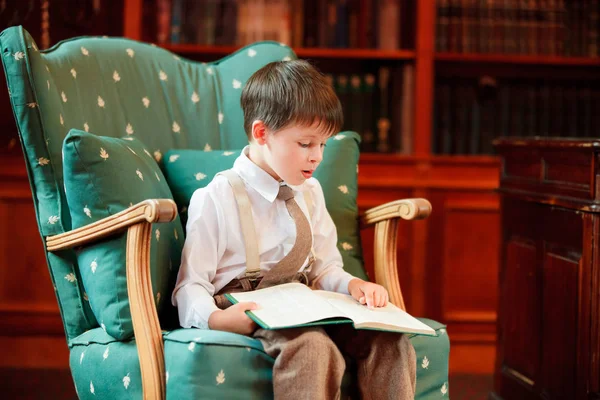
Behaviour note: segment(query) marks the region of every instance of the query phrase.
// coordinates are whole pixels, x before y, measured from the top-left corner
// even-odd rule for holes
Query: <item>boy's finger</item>
[[[376,292],[374,295],[375,306],[378,307],[382,307],[383,305],[383,298],[382,293]]]
[[[255,310],[259,308],[257,303],[253,302],[241,302],[243,303],[238,303],[238,306],[244,310],[245,311],[251,310]]]
[[[365,297],[364,296],[360,297],[359,302],[359,303],[364,305],[366,301]]]
[[[367,292],[369,293],[365,293],[366,299],[366,303],[369,308],[372,308],[374,304],[373,293],[374,292]]]

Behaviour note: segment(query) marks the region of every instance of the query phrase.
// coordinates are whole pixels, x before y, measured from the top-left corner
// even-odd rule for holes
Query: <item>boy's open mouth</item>
[[[303,176],[307,179],[311,177],[312,177],[313,171],[314,170],[303,170],[302,172]]]

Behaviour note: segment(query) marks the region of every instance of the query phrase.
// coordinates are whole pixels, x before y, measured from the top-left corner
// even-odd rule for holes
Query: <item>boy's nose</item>
[[[320,148],[319,148],[314,151],[311,152],[310,157],[310,162],[313,163],[320,163],[323,157],[323,150]]]

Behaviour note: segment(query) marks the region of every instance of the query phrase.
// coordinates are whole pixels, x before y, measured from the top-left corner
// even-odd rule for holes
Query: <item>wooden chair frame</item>
[[[81,228],[46,238],[47,251],[57,251],[92,243],[99,239],[127,229],[126,269],[128,292],[133,326],[140,364],[144,399],[165,399],[166,393],[163,340],[157,313],[154,303],[150,275],[150,260],[151,224],[158,222],[170,222],[177,216],[176,204],[170,199],[154,199],[141,202],[119,213]],[[405,310],[397,270],[397,227],[400,219],[413,220],[427,218],[431,212],[431,204],[426,199],[404,199],[395,201],[367,210],[360,219],[361,229],[375,224],[374,255],[375,281],[383,286],[388,290],[391,302]]]

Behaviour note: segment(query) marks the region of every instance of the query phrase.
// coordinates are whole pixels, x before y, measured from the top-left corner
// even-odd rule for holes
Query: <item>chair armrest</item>
[[[431,212],[431,203],[425,199],[404,199],[391,202],[367,210],[361,218],[361,227],[365,228],[375,224],[374,253],[374,259],[375,281],[383,286],[388,290],[390,301],[401,309],[406,310],[400,286],[397,268],[397,239],[398,223],[400,218],[407,220],[422,219],[427,218]]]
[[[82,227],[74,230],[46,238],[47,251],[54,251],[71,248],[95,241],[106,236],[119,232],[119,231],[143,221],[151,223],[156,222],[170,222],[176,217],[177,213],[176,203],[169,199],[153,199],[143,201],[118,213],[91,224]]]
[[[177,216],[176,204],[171,199],[154,199],[141,202],[121,212],[81,228],[47,238],[47,251],[55,251],[89,243],[127,228],[126,267],[127,287],[133,328],[139,359],[144,399],[164,399],[166,395],[164,356],[164,348],[158,316],[153,297],[150,270],[150,247],[152,235],[152,222],[170,222]]]
[[[394,218],[401,218],[405,220],[424,219],[430,215],[432,208],[430,203],[427,199],[419,198],[414,199],[403,199],[390,202],[367,210],[361,218],[361,227],[367,227],[378,222]]]

